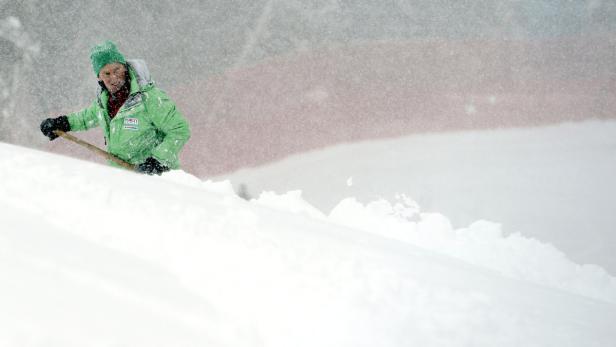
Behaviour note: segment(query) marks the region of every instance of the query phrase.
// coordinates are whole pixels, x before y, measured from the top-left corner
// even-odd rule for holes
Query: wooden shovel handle
[[[136,169],[136,165],[131,164],[117,157],[98,147],[80,139],[63,131],[59,130],[52,131],[58,136],[82,146],[107,159],[112,161],[117,164],[125,168],[133,171]]]

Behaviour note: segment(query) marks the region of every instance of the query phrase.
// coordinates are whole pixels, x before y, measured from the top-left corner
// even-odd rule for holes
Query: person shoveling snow
[[[97,99],[88,107],[80,111],[54,118],[45,119],[40,126],[43,134],[53,140],[64,132],[86,130],[102,125],[109,154],[121,160],[110,160],[111,165],[119,165],[123,161],[133,166],[139,172],[159,175],[168,170],[180,168],[179,153],[190,136],[190,129],[187,121],[177,109],[174,102],[161,90],[155,86],[151,79],[145,62],[141,60],[126,60],[113,42],[107,41],[92,48],[90,59],[100,87]]]

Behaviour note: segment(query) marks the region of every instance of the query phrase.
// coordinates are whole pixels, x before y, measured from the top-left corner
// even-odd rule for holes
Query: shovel
[[[65,132],[60,130],[55,130],[54,133],[58,136],[82,146],[107,159],[123,167],[132,171],[135,171],[137,166],[129,163],[117,157],[98,147],[80,139]]]

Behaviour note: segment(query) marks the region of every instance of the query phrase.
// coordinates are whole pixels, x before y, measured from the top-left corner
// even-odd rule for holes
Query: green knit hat
[[[116,62],[124,64],[126,63],[124,56],[120,53],[117,47],[113,42],[108,40],[101,44],[97,45],[92,48],[90,53],[90,57],[95,74],[98,76],[101,69],[107,64]]]

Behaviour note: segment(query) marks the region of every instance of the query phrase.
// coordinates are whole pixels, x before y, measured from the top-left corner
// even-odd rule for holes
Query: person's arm
[[[56,130],[60,130],[65,132],[86,130],[95,127],[99,125],[99,120],[96,113],[101,109],[98,106],[96,99],[91,106],[80,111],[54,118],[48,118],[43,121],[40,126],[41,132],[51,140],[53,140],[58,137],[54,132]]]
[[[191,134],[189,124],[182,114],[178,111],[174,102],[163,92],[159,90],[155,90],[147,94],[146,107],[149,113],[152,122],[157,129],[164,134],[164,139],[152,152],[152,157],[168,168],[175,169],[179,169],[179,153],[184,145],[188,140]]]
[[[80,111],[69,114],[67,116],[71,131],[81,131],[96,127],[99,125],[99,119],[97,113],[102,111],[99,106],[96,99],[90,106]]]

